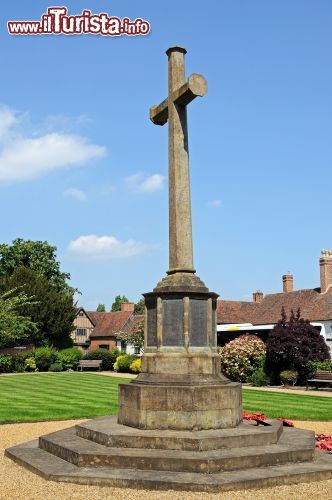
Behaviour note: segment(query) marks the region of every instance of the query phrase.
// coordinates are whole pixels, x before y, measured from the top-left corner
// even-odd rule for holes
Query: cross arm
[[[174,91],[171,97],[174,102],[179,105],[185,106],[198,96],[201,97],[207,92],[207,83],[205,79],[202,75],[196,74],[192,74],[188,79],[181,87]],[[163,125],[167,122],[168,118],[168,98],[163,101],[158,105],[152,106],[150,109],[150,118],[153,123],[159,125]]]
[[[188,104],[197,97],[203,97],[207,91],[207,82],[203,76],[198,74],[192,74],[184,84],[178,89],[173,93],[173,101],[177,104],[184,106]]]
[[[168,98],[163,101],[159,105],[155,105],[150,108],[150,119],[154,124],[163,126],[167,121],[168,119]]]

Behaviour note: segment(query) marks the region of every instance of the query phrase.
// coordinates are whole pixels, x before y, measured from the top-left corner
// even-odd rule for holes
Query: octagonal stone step
[[[118,424],[116,415],[98,418],[76,425],[76,432],[78,436],[109,447],[135,448],[175,450],[204,451],[226,448],[232,448],[252,446],[260,446],[277,443],[283,430],[282,422],[275,420],[269,420],[270,426],[262,426],[250,421],[242,422],[237,428],[199,431],[145,430],[134,428]]]
[[[302,462],[312,460],[314,449],[314,433],[291,428],[291,432],[284,432],[278,444],[205,451],[201,452],[189,451],[178,451],[175,455],[173,450],[126,448],[117,448],[107,447],[84,439],[76,435],[75,428],[71,428],[44,436],[39,439],[40,448],[80,467],[107,467],[121,469],[156,470],[163,471],[205,473],[214,473],[222,471],[228,471],[295,462]]]
[[[196,491],[207,492],[222,492],[265,487],[298,483],[305,483],[323,480],[332,478],[332,455],[320,452],[316,452],[314,460],[309,462],[253,468],[247,470],[224,472],[213,474],[208,474],[184,472],[172,472],[151,470],[147,471],[128,469],[114,469],[102,467],[94,468],[78,467],[39,448],[38,441],[34,440],[11,448],[6,450],[6,455],[20,465],[48,480],[62,482],[111,487],[158,490]]]

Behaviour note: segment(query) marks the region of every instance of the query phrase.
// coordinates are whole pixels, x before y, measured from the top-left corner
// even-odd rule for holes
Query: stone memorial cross
[[[186,107],[195,98],[207,93],[207,83],[203,76],[193,73],[186,81],[184,59],[186,49],[176,46],[165,51],[168,57],[168,98],[150,109],[150,118],[154,124],[163,125],[168,121],[169,131],[169,268],[166,275],[151,292],[145,293],[145,332],[144,353],[141,359],[141,372],[135,380],[119,386],[119,406],[118,423],[142,429],[200,430],[234,427],[242,420],[241,395],[240,384],[230,382],[220,373],[220,358],[217,352],[216,332],[217,294],[210,291],[196,274],[193,264],[192,235],[187,118]]]
[[[184,58],[186,52],[184,48],[176,46],[168,49],[166,53],[168,57],[168,98],[158,105],[150,108],[150,118],[154,124],[163,125],[168,121],[169,129],[169,252],[169,274],[177,272],[187,272],[194,273],[193,263],[191,209],[190,196],[188,137],[186,106],[198,96],[203,96],[207,91],[207,83],[204,77],[198,74],[192,74],[186,81]]]

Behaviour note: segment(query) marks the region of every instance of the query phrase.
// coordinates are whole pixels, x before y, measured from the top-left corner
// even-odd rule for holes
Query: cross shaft
[[[168,97],[157,106],[152,106],[150,110],[150,118],[154,124],[163,125],[168,121],[169,129],[169,142],[168,146],[169,158],[169,266],[168,275],[177,272],[195,272],[193,265],[191,208],[190,195],[189,164],[188,138],[186,106],[194,99],[199,96],[203,96],[207,91],[207,83],[204,77],[198,74],[193,74],[185,81],[185,70],[184,57],[186,50],[180,47],[171,47],[165,52],[168,56]]]

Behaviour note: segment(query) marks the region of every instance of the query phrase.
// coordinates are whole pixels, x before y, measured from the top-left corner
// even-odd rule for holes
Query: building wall
[[[324,334],[325,340],[329,348],[331,353],[331,358],[332,356],[332,320],[325,320],[321,321],[318,321],[318,323],[322,323],[324,327]]]
[[[74,342],[74,344],[78,344],[77,347],[82,349],[83,350],[84,350],[81,344],[83,344],[88,343],[90,336],[91,332],[92,332],[94,327],[92,323],[88,317],[84,314],[83,316],[77,315],[74,321],[74,329],[71,335],[72,338]],[[78,334],[78,329],[81,330],[85,330],[85,334]]]
[[[128,343],[128,344],[121,343],[121,341],[119,340],[117,340],[117,346],[116,344],[117,349],[123,353],[123,354],[138,355],[142,355],[142,352],[137,352],[137,351],[133,345]]]
[[[90,340],[89,351],[92,351],[101,348],[108,348],[104,346],[108,346],[109,350],[115,347],[116,347],[116,341],[115,339],[103,338],[91,338]]]

